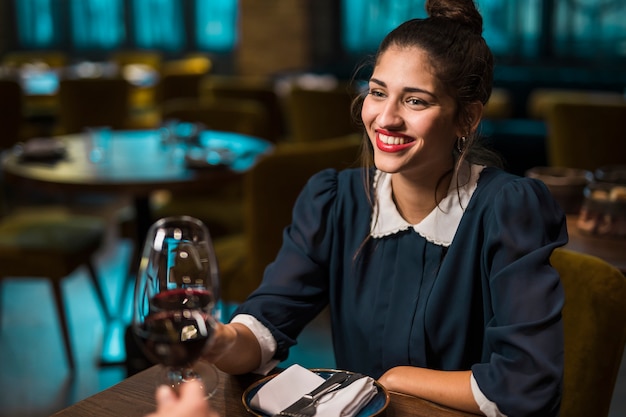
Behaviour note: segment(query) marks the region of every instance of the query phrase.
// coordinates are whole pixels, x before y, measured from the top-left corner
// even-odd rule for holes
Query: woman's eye
[[[407,104],[411,105],[412,106],[426,106],[427,104],[424,100],[417,98],[410,98],[406,100]]]
[[[376,97],[381,98],[379,97],[384,97],[384,93],[380,91],[376,90],[370,90],[368,94],[374,97]]]

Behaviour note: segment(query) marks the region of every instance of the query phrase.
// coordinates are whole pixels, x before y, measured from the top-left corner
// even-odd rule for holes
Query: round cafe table
[[[150,208],[150,196],[156,190],[169,190],[210,193],[212,186],[237,179],[252,167],[260,155],[272,151],[273,145],[265,140],[236,133],[206,130],[201,132],[194,146],[164,143],[161,130],[139,130],[134,131],[111,131],[98,138],[98,142],[106,142],[102,148],[94,148],[95,139],[87,133],[74,134],[29,141],[24,147],[3,152],[0,162],[5,180],[23,189],[35,187],[58,194],[109,194],[127,197],[133,202],[136,220],[136,234],[138,242],[142,241],[154,220]],[[123,322],[113,317],[107,325],[103,342],[101,364],[118,364],[120,347],[123,343]],[[126,284],[118,299],[120,312],[123,307],[127,288]],[[137,270],[140,259],[131,259],[131,272]],[[98,162],[93,162],[93,155],[99,155]],[[139,257],[142,251],[135,251]]]
[[[197,145],[186,150],[182,145],[164,144],[160,130],[139,130],[135,131],[113,131],[105,133],[106,137],[98,140],[107,142],[97,149],[100,155],[98,163],[92,160],[94,144],[88,133],[73,134],[52,138],[59,149],[65,151],[58,158],[34,157],[18,152],[6,152],[2,157],[2,169],[7,180],[26,187],[33,186],[59,193],[107,193],[130,197],[133,201],[137,223],[137,235],[140,240],[154,220],[151,215],[149,201],[150,195],[157,190],[195,191],[210,192],[211,186],[235,179],[251,168],[259,155],[270,152],[274,146],[266,140],[236,133],[206,130],[200,133]],[[224,162],[207,163],[221,156]]]

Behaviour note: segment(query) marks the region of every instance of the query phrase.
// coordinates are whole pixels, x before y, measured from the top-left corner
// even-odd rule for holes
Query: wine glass
[[[147,235],[135,287],[132,329],[140,346],[148,358],[164,367],[159,384],[166,384],[177,390],[184,381],[200,380],[204,388],[207,398],[213,395],[218,384],[218,373],[214,366],[199,359],[205,347],[212,337],[216,319],[217,302],[219,297],[219,275],[213,247],[208,228],[199,220],[186,215],[162,218],[152,225]]]

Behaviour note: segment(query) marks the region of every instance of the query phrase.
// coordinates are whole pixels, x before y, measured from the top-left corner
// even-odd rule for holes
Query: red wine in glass
[[[157,293],[151,300],[151,309],[155,311],[164,310],[198,309],[209,312],[215,301],[213,295],[209,290],[190,287],[185,288],[177,288]]]
[[[212,301],[212,296],[208,291],[177,289],[160,293],[152,299],[153,313],[148,314],[137,330],[136,334],[149,357],[154,361],[170,367],[191,367],[200,357],[203,349],[212,336],[213,330],[213,317],[204,310]]]
[[[211,239],[207,228],[200,220],[185,216],[161,218],[149,229],[135,286],[132,328],[137,340],[147,357],[165,368],[157,384],[166,384],[176,389],[187,380],[200,380],[208,397],[212,396],[218,385],[219,377],[216,367],[201,360],[202,352],[213,336],[216,319],[216,307],[219,295],[219,272]]]

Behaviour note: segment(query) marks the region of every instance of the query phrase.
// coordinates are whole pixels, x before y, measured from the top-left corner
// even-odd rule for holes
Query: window
[[[611,57],[626,57],[626,3],[622,0],[559,0],[556,5],[555,16],[555,53],[561,57],[569,57],[599,59],[603,59]]]
[[[202,50],[221,52],[228,51],[234,48],[237,40],[237,34],[238,0],[209,1],[197,0],[195,4],[195,30],[197,49]]]
[[[134,28],[134,38],[136,47],[144,49],[156,49],[168,51],[179,51],[185,48],[185,39],[182,3],[180,0],[133,0],[132,5],[132,13]]]
[[[343,40],[344,48],[350,53],[359,53],[375,51],[378,45],[387,33],[404,21],[413,18],[426,17],[423,0],[409,2],[402,0],[391,1],[387,0],[343,0],[342,7]]]
[[[182,54],[186,50],[201,50],[209,52],[226,52],[232,50],[237,43],[238,0],[12,0],[11,4],[15,14],[16,26],[15,45],[9,45],[9,49],[57,49],[82,51],[109,51],[120,47],[144,49],[153,49]]]
[[[59,14],[54,11],[58,10],[59,0],[19,0],[16,4],[17,35],[18,42],[26,49],[36,49],[55,48],[61,41],[60,33],[55,29],[60,26]]]
[[[108,50],[115,48],[122,44],[125,37],[124,18],[122,0],[72,0],[70,4],[71,23],[70,27],[71,31],[71,37],[74,47],[78,50],[87,50],[91,49]]]
[[[479,0],[479,10],[483,17],[483,36],[494,54],[502,56],[510,55],[530,57],[536,56],[539,52],[539,36],[541,28],[541,0],[506,1],[500,0]]]
[[[523,62],[535,61],[540,58],[567,60],[583,58],[587,60],[601,58],[615,60],[626,58],[626,3],[622,0],[476,0],[484,22],[484,37],[497,57]],[[386,33],[403,21],[417,17],[425,17],[424,0],[407,1],[403,0],[342,0],[342,41],[347,52],[357,54],[375,49]]]

